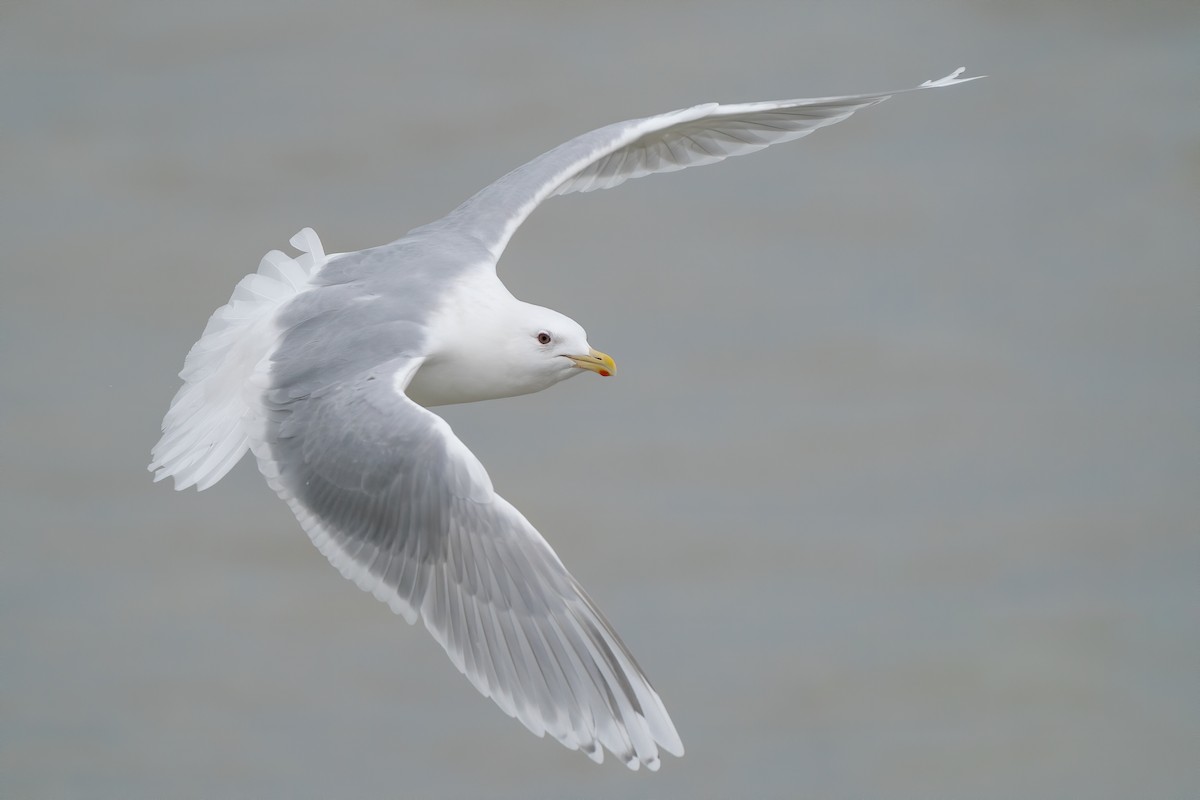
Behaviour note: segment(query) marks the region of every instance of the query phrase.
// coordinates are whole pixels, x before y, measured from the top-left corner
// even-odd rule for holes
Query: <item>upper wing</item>
[[[631,767],[659,768],[659,747],[681,756],[683,747],[664,706],[624,644],[547,543],[517,510],[495,493],[483,467],[441,418],[410,401],[402,392],[423,359],[405,356],[300,397],[294,387],[274,385],[265,392],[263,434],[253,443],[264,477],[288,504],[319,549],[346,576],[414,623],[418,617],[477,689],[539,736],[547,732],[571,749],[581,749],[599,763],[603,745]]]
[[[614,187],[632,178],[713,163],[728,157],[755,152],[773,144],[798,139],[819,128],[844,120],[858,110],[879,103],[898,93],[953,85],[977,78],[958,78],[964,67],[948,76],[913,88],[887,93],[737,104],[704,104],[651,117],[613,124],[576,137],[503,176],[430,227],[452,227],[481,241],[497,260],[517,228],[540,203],[552,195]]]

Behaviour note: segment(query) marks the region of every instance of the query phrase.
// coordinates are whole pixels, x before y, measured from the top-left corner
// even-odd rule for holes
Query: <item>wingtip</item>
[[[596,740],[593,739],[586,743],[581,744],[580,749],[591,761],[597,764],[602,764],[604,757],[603,749]]]
[[[677,733],[672,740],[666,742],[660,741],[659,744],[662,749],[676,757],[683,757],[685,753],[685,749]]]
[[[153,473],[153,483],[158,483],[170,477],[175,477],[173,488],[178,491],[185,487],[180,485],[180,480],[162,463],[155,461],[148,465],[147,469]]]
[[[919,88],[940,88],[968,82],[982,78],[987,77],[983,75],[964,78],[959,77],[967,69],[964,67],[960,67],[949,75],[936,80],[928,80],[921,84]]]

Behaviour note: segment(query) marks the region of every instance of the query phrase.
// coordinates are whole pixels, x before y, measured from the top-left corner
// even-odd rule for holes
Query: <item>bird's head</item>
[[[579,374],[583,371],[590,371],[605,377],[615,374],[616,368],[613,358],[589,346],[585,330],[574,320],[553,310],[522,303],[524,313],[520,314],[510,352],[534,382],[543,382],[548,386]]]

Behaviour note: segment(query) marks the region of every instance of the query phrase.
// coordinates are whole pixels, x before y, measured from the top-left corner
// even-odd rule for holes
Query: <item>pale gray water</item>
[[[0,10],[1,417],[0,796],[7,798],[713,797],[916,798],[1195,797],[1200,745],[1200,116],[1196,3],[623,3],[532,3],[17,3]],[[991,79],[894,100],[806,140],[736,161],[550,202],[516,236],[502,272],[516,294],[574,315],[622,367],[616,380],[580,379],[535,397],[448,410],[445,415],[607,611],[662,693],[689,750],[656,775],[630,774],[535,739],[476,694],[430,640],[335,574],[247,462],[209,492],[176,494],[143,471],[185,351],[238,278],[303,225],[314,225],[331,251],[377,244],[444,212],[491,179],[573,134],[608,122],[709,100],[731,101],[901,88],[965,65]]]

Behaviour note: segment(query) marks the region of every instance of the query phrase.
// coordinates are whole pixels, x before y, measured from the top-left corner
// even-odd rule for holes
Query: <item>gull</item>
[[[591,347],[580,324],[555,311],[518,301],[499,280],[495,267],[513,233],[539,204],[551,196],[614,187],[632,178],[712,163],[805,136],[897,94],[887,93],[736,104],[710,103],[602,127],[566,142],[500,178],[445,216],[383,246],[330,256],[309,227],[291,239],[297,258],[272,250],[213,315],[188,354],[149,466],[158,481],[172,476],[176,488],[208,489],[250,450],[270,487],[285,501],[315,545],[342,574],[412,623],[420,620],[474,687],[540,738],[545,734],[601,763],[606,749],[630,768],[660,768],[660,749],[680,757],[685,749],[660,697],[604,615],[525,516],[496,493],[485,468],[430,407],[529,394],[588,371],[606,377],[617,370],[611,357]],[[903,92],[962,84],[962,70]]]

